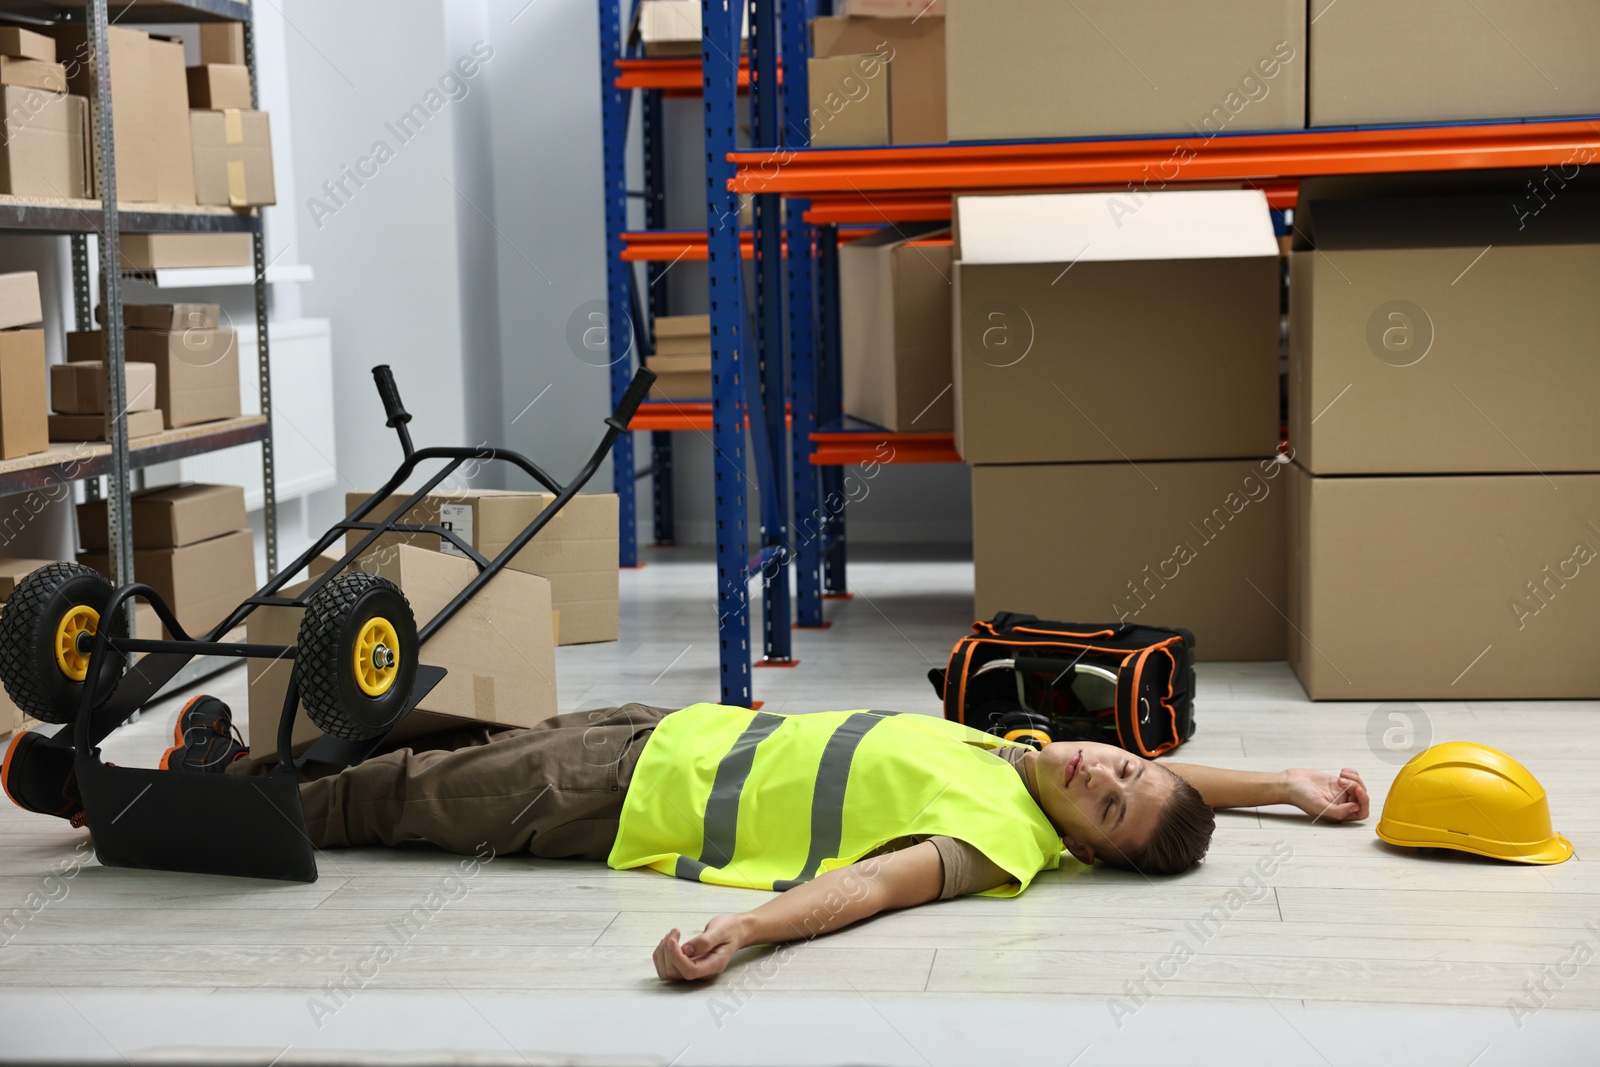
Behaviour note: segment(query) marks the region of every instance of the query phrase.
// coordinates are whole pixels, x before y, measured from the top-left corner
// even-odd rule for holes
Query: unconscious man
[[[604,861],[614,868],[647,868],[679,878],[780,892],[754,910],[715,917],[693,938],[670,930],[654,951],[655,968],[663,979],[703,979],[722,972],[740,948],[828,934],[874,914],[969,894],[1015,896],[1068,853],[1077,861],[1156,875],[1180,874],[1202,859],[1210,843],[1216,808],[1289,804],[1322,821],[1358,820],[1368,816],[1368,793],[1356,770],[1256,773],[1145,759],[1108,744],[1061,741],[1036,750],[927,715],[868,711],[784,715],[701,703],[678,711],[631,704],[616,708],[556,716],[529,729],[479,724],[418,739],[300,786],[309,836],[318,849],[426,842],[459,854],[516,854]],[[24,808],[68,818],[82,816],[68,750],[26,732],[14,739],[5,760],[4,791]],[[163,767],[177,773],[253,773],[225,703],[199,696],[182,710]]]

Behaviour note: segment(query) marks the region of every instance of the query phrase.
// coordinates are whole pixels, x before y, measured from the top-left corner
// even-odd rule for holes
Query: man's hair
[[[1109,847],[1098,857],[1109,866],[1151,875],[1170,875],[1185,872],[1206,854],[1215,828],[1215,814],[1192,784],[1169,771],[1174,783],[1174,791],[1167,801],[1148,842],[1141,848],[1124,851]]]

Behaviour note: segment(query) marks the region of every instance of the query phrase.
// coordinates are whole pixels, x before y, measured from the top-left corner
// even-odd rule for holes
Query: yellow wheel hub
[[[1041,729],[1013,729],[1006,733],[1004,739],[1013,742],[1031,739],[1039,743],[1041,747],[1053,743],[1050,735]]]
[[[81,634],[95,635],[100,617],[97,609],[84,605],[78,605],[68,610],[63,616],[58,625],[55,643],[55,656],[58,666],[65,675],[76,682],[83,682],[87,677],[89,656],[79,651],[79,638]]]
[[[365,695],[372,697],[381,696],[391,688],[399,670],[399,639],[394,627],[385,617],[373,617],[363,624],[354,651],[354,671],[358,686]]]

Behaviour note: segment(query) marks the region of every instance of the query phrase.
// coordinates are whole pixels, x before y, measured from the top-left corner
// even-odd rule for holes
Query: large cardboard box
[[[110,441],[104,414],[52,414],[48,416],[49,441],[70,442],[83,441],[106,442]],[[126,434],[129,439],[151,436],[162,432],[165,426],[162,410],[155,409],[126,413],[125,418]]]
[[[1197,657],[1207,660],[1279,660],[1285,656],[1285,525],[1287,464],[1266,457],[1259,460],[994,466],[973,468],[973,493],[976,617],[987,618],[1000,611],[1018,611],[1049,618],[1183,627],[1195,632]]]
[[[0,87],[0,100],[4,107],[4,137],[0,144],[0,193],[51,198],[82,198],[88,196],[87,107],[83,97],[9,85]]]
[[[0,55],[0,84],[41,89],[54,93],[65,93],[67,89],[66,71],[64,65],[52,62]]]
[[[1254,189],[1161,192],[1136,199],[1122,192],[959,198],[956,207],[955,444],[968,464],[1248,457],[1273,454],[1279,438],[1280,260],[1265,197]]]
[[[240,486],[188,483],[144,489],[131,495],[131,513],[133,541],[135,549],[179,547],[207,540],[246,527],[247,519],[243,490]],[[106,549],[107,507],[103,500],[81,502],[77,507],[80,542],[85,549]]]
[[[46,450],[49,446],[46,356],[43,331],[39,329],[0,330],[0,459],[9,459]]]
[[[841,55],[808,59],[808,82],[810,117],[810,143],[817,147],[884,145],[891,142],[891,97],[886,65],[875,55]]]
[[[1200,4],[1148,0],[948,0],[948,133],[951,141],[1148,134],[1195,134],[1206,138],[1223,132],[1301,128],[1305,123],[1306,6],[1303,0],[1229,0]],[[1165,167],[1153,169],[1157,182],[1175,177]],[[1181,171],[1185,158],[1175,155],[1170,166]]]
[[[20,27],[6,26],[0,28],[0,56],[27,58],[43,62],[56,62],[56,44],[53,38]]]
[[[145,270],[175,268],[235,266],[250,266],[252,261],[252,235],[245,233],[204,234],[162,233],[137,234],[130,233],[121,235],[120,250],[124,268]]]
[[[200,59],[203,64],[246,64],[246,56],[244,44],[243,24],[236,21],[200,24]]]
[[[196,203],[193,157],[188,109],[188,88],[185,73],[183,44],[180,40],[151,37],[148,43],[150,76],[149,93],[150,116],[148,120],[156,149],[153,157],[156,201],[163,204],[192,205]]]
[[[107,412],[109,364],[100,360],[80,360],[50,366],[50,408],[57,413],[71,415],[99,415]],[[151,363],[128,362],[124,372],[125,398],[123,410],[127,412],[143,412],[156,409],[156,367]]]
[[[390,737],[399,740],[439,730],[457,722],[474,721],[530,727],[557,713],[556,676],[549,581],[534,575],[508,569],[486,586],[421,648],[421,662],[445,668],[449,673]],[[420,628],[441,609],[477,574],[471,562],[410,546],[396,546],[392,552],[361,562],[360,567],[395,582],[404,591]],[[277,751],[277,731],[291,667],[289,661],[249,660],[250,757],[254,762],[274,758]],[[247,619],[248,640],[253,643],[293,645],[303,613],[299,608],[260,608]],[[320,734],[300,710],[292,737],[297,752]],[[311,579],[285,590],[290,595],[300,595]],[[327,569],[324,559],[312,577]]]
[[[151,75],[150,38],[146,32],[112,25],[108,30],[109,40],[117,191],[119,202],[149,202],[157,198],[161,146],[156,127],[155,96]],[[95,66],[82,24],[52,24],[47,30],[56,40],[58,58],[67,68],[69,91],[86,101],[95,94],[92,79]]]
[[[239,416],[242,412],[239,380],[238,347],[234,329],[190,330],[176,331],[127,330],[125,334],[126,360],[155,363],[157,375],[157,404],[165,413],[168,427],[177,427]]]
[[[953,428],[951,244],[948,235],[922,238],[907,235],[907,227],[898,227],[848,243],[839,250],[842,384],[845,413],[895,432],[946,432]]]
[[[1600,628],[1600,534],[1600,474],[1314,477],[1296,464],[1289,478],[1289,661],[1312,699],[1397,700],[1600,698],[1600,659],[1592,655],[1593,636]]]
[[[255,560],[252,531],[241,529],[187,546],[136,550],[134,554],[134,572],[138,580],[153,587],[172,609],[178,621],[191,637],[202,637],[225,618],[240,602],[255,592]],[[102,551],[80,553],[79,562],[109,574],[109,555]]]
[[[944,143],[947,139],[945,87],[945,20],[937,18],[858,18],[824,17],[812,21],[813,56],[819,58],[873,55],[887,66],[887,92],[890,114],[888,142],[899,144]],[[815,140],[817,117],[813,103],[813,143],[822,143]]]
[[[269,117],[265,111],[227,109],[223,110],[195,110],[190,112],[195,189],[198,203],[234,207],[263,206],[276,204]]]
[[[254,106],[249,68],[242,64],[208,63],[187,69],[187,87],[189,107],[195,109],[250,109]]]
[[[561,613],[560,640],[565,645],[617,640],[618,633],[618,502],[615,494],[579,493],[510,563],[508,568],[549,578],[553,607]],[[552,494],[475,490],[432,493],[403,517],[402,522],[420,525],[446,524],[485,558],[493,559],[555,499]],[[388,534],[378,540],[368,554],[384,555],[385,548],[404,543],[459,555],[459,550],[435,535]],[[411,494],[402,492],[377,505],[368,515],[369,521],[382,521]],[[354,510],[371,493],[349,493],[346,497],[346,512]],[[365,535],[348,534],[347,547],[352,547]]]
[[[42,322],[42,311],[37,273],[33,271],[0,273],[0,329],[34,325]]]
[[[1600,6],[1589,0],[1472,0],[1468,4],[1450,0],[1311,0],[1309,114],[1311,126],[1423,122],[1593,114],[1600,111]]]
[[[123,303],[123,323],[127,328],[157,330],[211,329],[220,325],[220,305],[199,303],[146,304]],[[104,306],[98,303],[95,308],[95,320],[104,327]]]
[[[1289,433],[1300,463],[1315,474],[1600,471],[1600,435],[1594,432],[1594,412],[1600,408],[1600,207],[1600,194],[1571,187],[1556,192],[1546,215],[1522,219],[1511,209],[1537,177],[1522,173],[1501,178],[1502,189],[1477,188],[1433,197],[1401,194],[1339,199],[1340,183],[1306,182],[1297,213],[1291,280]]]
[[[9,558],[0,558],[0,603],[9,598],[14,591],[17,584],[31,572],[57,561],[45,559],[25,558]]]

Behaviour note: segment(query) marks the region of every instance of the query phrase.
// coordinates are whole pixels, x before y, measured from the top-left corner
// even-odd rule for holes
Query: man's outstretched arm
[[[1282,804],[1293,805],[1316,819],[1339,822],[1365,819],[1369,812],[1369,800],[1365,784],[1356,770],[1346,767],[1336,774],[1303,768],[1293,768],[1278,772],[1250,772],[1163,761],[1162,765],[1194,786],[1212,808],[1249,807]]]
[[[933,842],[926,842],[837,869],[788,890],[751,911],[714,917],[702,933],[680,943],[680,930],[672,929],[653,952],[657,974],[664,979],[702,979],[723,972],[735,953],[745,946],[805,939],[832,932],[883,911],[912,907],[937,899],[943,888],[944,873],[941,855]]]

